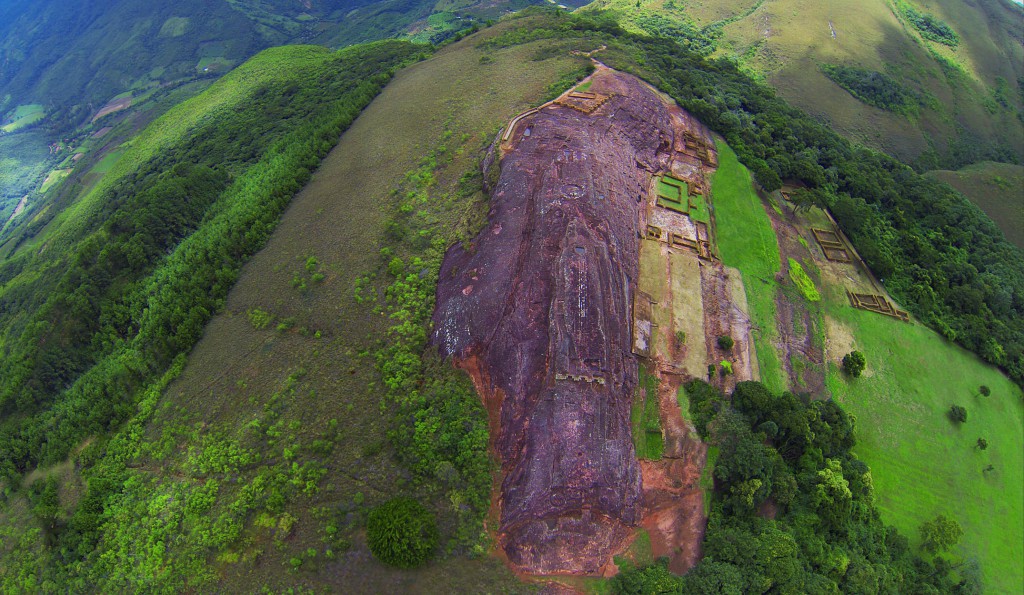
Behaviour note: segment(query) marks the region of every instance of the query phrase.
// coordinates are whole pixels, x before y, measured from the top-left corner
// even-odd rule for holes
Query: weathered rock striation
[[[630,407],[637,380],[637,362],[632,352],[631,311],[638,272],[639,230],[643,229],[651,173],[662,169],[674,139],[672,117],[661,98],[635,77],[601,69],[589,89],[602,104],[589,111],[552,104],[516,122],[500,164],[500,174],[492,196],[489,224],[468,249],[454,246],[446,256],[440,276],[432,339],[441,351],[471,372],[492,413],[492,441],[502,466],[499,542],[511,562],[524,571],[541,574],[600,572],[640,520],[642,512],[641,474],[630,436]]]

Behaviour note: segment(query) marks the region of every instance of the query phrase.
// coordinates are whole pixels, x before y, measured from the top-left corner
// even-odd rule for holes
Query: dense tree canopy
[[[906,537],[882,523],[875,503],[870,469],[850,452],[854,444],[854,421],[836,403],[783,393],[776,395],[757,382],[740,382],[729,399],[707,384],[696,379],[685,386],[692,415],[703,438],[720,450],[714,465],[714,490],[701,563],[681,577],[670,574],[662,564],[639,568],[628,568],[612,581],[616,593],[782,593],[945,592],[971,588],[966,579],[955,577],[952,566],[942,557],[930,562],[911,553]],[[921,528],[930,554],[947,550],[959,537],[956,522],[942,516]],[[766,505],[776,510],[770,515],[764,512]]]

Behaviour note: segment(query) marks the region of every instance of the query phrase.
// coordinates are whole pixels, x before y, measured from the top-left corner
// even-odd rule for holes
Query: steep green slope
[[[871,466],[879,507],[886,521],[896,526],[916,546],[920,544],[919,526],[940,513],[957,520],[965,530],[958,549],[964,561],[979,561],[988,591],[1001,593],[1014,591],[1024,578],[1019,562],[1024,553],[1024,418],[1024,398],[1019,387],[966,351],[944,341],[932,330],[849,307],[843,287],[829,285],[825,308],[831,320],[828,326],[865,354],[868,364],[868,374],[857,379],[845,378],[838,366],[838,353],[830,368],[828,385],[834,398],[857,418],[858,445],[853,450]],[[965,406],[969,415],[966,424],[953,423],[948,416],[951,405]],[[987,398],[979,394],[980,385],[988,386],[993,393]],[[978,449],[978,438],[987,440],[986,450]]]
[[[1021,477],[1024,461],[1024,396],[1004,375],[922,325],[909,325],[901,321],[850,307],[842,277],[821,273],[822,312],[815,312],[828,344],[828,387],[830,395],[856,418],[856,456],[870,466],[876,503],[884,521],[897,527],[916,549],[921,544],[919,526],[941,514],[956,520],[965,530],[957,551],[964,562],[979,562],[985,585],[994,592],[1011,592],[1022,579],[1019,560],[1024,532],[1024,482]],[[777,241],[768,214],[774,208],[754,193],[749,175],[737,170],[732,151],[722,143],[719,154],[720,166],[712,182],[719,245],[724,262],[742,270],[753,322],[763,384],[798,391],[777,373],[779,357],[768,338],[777,334],[778,325],[773,300],[778,284],[762,271],[779,262]],[[866,355],[868,370],[859,378],[851,379],[841,371],[840,358],[854,348]],[[802,240],[813,246],[810,221],[783,206],[790,221],[795,221],[806,237]],[[968,423],[952,423],[946,414],[954,403],[968,408]],[[830,266],[808,250],[805,259],[822,267]],[[813,225],[827,228],[827,219],[816,211]],[[991,388],[990,398],[979,395],[981,384]],[[985,437],[987,449],[978,449],[977,439]],[[988,522],[995,513],[1003,522]],[[842,273],[854,273],[849,266]]]
[[[995,222],[1006,235],[1007,239],[1024,249],[1024,166],[991,162],[980,162],[955,171],[939,170],[928,172],[927,176],[947,183],[979,205]]]
[[[390,42],[333,53],[321,47],[297,46],[269,50],[204,94],[154,122],[118,161],[135,165],[108,172],[100,186],[72,206],[75,218],[57,219],[41,232],[43,248],[20,251],[2,265],[0,293],[3,357],[0,391],[3,474],[11,478],[41,461],[62,460],[85,436],[101,436],[115,428],[134,408],[130,397],[198,339],[205,321],[220,305],[242,262],[263,244],[283,208],[336,138],[388,79],[393,68],[417,55],[421,49],[403,42]]]
[[[860,2],[805,3],[794,0],[733,0],[726,2],[655,0],[598,0],[583,10],[608,9],[622,16],[624,24],[629,30],[678,39],[699,38],[699,42],[688,41],[709,54],[736,59],[746,71],[772,84],[788,102],[828,122],[847,138],[917,163],[920,169],[955,168],[985,159],[1021,161],[1024,157],[1024,100],[1016,84],[1024,74],[1024,51],[1019,40],[1024,37],[1024,9],[1008,1],[968,3],[950,0],[917,3],[883,0]],[[830,79],[824,68],[830,65],[860,69],[866,74],[881,74],[895,83],[890,90],[913,97],[910,110],[887,111]],[[953,28],[960,41],[954,48],[925,37],[908,17],[909,10],[927,14]]]

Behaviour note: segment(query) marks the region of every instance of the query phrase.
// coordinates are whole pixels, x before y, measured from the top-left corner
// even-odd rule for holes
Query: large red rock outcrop
[[[454,246],[446,256],[440,275],[433,340],[442,352],[471,367],[481,390],[499,412],[491,437],[502,468],[499,541],[510,561],[522,570],[539,574],[600,572],[638,523],[642,512],[641,474],[630,436],[630,407],[637,380],[637,362],[631,348],[631,308],[638,269],[639,232],[643,221],[650,175],[673,142],[672,120],[664,103],[650,88],[631,76],[602,70],[589,90],[597,96],[580,98],[579,106],[550,105],[516,123],[500,162],[500,175],[492,195],[489,224],[468,249]]]

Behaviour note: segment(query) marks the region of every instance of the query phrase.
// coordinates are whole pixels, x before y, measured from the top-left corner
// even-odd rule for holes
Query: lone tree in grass
[[[986,450],[988,445],[988,443],[986,439],[982,438],[978,438],[977,443],[977,447],[981,450]]]
[[[957,405],[952,405],[948,414],[950,419],[954,422],[959,423],[965,423],[967,420],[967,412],[965,408],[961,406]]]
[[[372,554],[381,562],[401,568],[413,568],[423,565],[432,557],[439,541],[439,533],[434,515],[417,501],[410,498],[398,497],[390,500],[372,510],[367,518],[367,541]]]
[[[842,360],[842,365],[845,372],[852,377],[855,378],[859,377],[866,367],[866,360],[864,356],[861,352],[855,350],[844,356]]]
[[[991,392],[991,389],[986,385],[981,385],[979,388],[979,394],[982,396],[986,397],[990,396]]]
[[[963,531],[960,525],[954,520],[940,514],[934,520],[923,523],[920,527],[922,542],[922,549],[932,554],[936,554],[950,549],[958,542],[963,535]]]
[[[734,345],[734,341],[731,336],[723,335],[718,337],[717,341],[718,345],[722,350],[726,351],[730,351]]]

